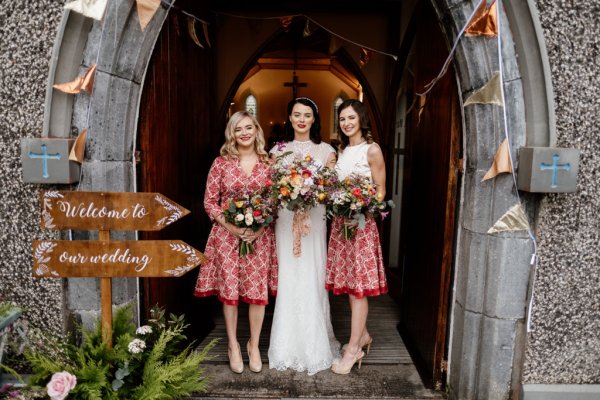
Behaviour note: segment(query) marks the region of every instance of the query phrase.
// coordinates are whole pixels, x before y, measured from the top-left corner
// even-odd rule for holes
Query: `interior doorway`
[[[425,100],[414,94],[436,75],[449,50],[429,2],[416,0],[399,5],[395,2],[373,1],[359,9],[348,11],[344,2],[306,2],[300,11],[286,5],[275,11],[268,3],[252,3],[252,10],[238,2],[196,4],[182,1],[180,6],[212,22],[203,48],[190,36],[185,15],[173,11],[166,20],[148,68],[143,90],[139,119],[138,150],[138,190],[160,192],[192,211],[191,215],[164,231],[143,234],[147,239],[178,238],[202,250],[211,227],[202,203],[207,172],[222,143],[224,126],[230,112],[253,106],[266,133],[286,118],[285,106],[294,94],[314,97],[321,108],[325,139],[334,140],[334,110],[338,98],[361,97],[369,108],[376,139],[384,151],[388,173],[388,193],[393,193],[397,206],[388,220],[380,226],[392,298],[396,300],[399,317],[398,327],[424,382],[431,387],[441,388],[444,381],[444,361],[447,357],[446,332],[454,242],[454,225],[459,174],[460,122],[457,90],[452,72],[447,73]],[[143,310],[159,304],[176,313],[185,313],[196,337],[203,337],[213,329],[213,315],[221,311],[215,298],[199,299],[192,295],[198,270],[178,279],[146,279],[142,280]],[[335,35],[310,21],[319,21],[350,41],[357,42],[361,35],[352,36],[355,21],[362,21],[380,30],[371,37],[380,49],[395,52],[399,59],[373,53],[371,62],[361,69],[356,44],[334,47]],[[285,28],[275,15],[310,14],[309,19],[300,17]],[[221,61],[236,52],[244,55],[241,63]],[[254,33],[257,39],[251,40],[248,32]]]

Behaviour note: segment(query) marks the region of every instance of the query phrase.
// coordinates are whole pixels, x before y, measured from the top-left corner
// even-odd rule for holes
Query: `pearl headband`
[[[319,112],[318,109],[318,107],[315,102],[311,99],[307,97],[299,97],[295,99],[297,101],[303,99],[301,100],[305,100],[309,102],[314,106],[317,113]]]

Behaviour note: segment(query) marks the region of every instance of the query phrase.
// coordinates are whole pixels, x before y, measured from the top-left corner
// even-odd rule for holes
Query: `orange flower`
[[[307,154],[304,159],[306,163],[307,162],[308,163],[312,161],[312,157],[311,156]]]
[[[289,197],[290,193],[288,188],[284,186],[280,187],[280,194],[285,197]]]

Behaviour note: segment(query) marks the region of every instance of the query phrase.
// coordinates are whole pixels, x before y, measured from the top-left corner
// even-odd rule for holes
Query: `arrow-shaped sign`
[[[33,252],[34,260],[33,277],[178,277],[195,268],[207,258],[202,253],[184,242],[177,240],[119,241],[71,241],[49,240],[34,240],[33,245]]]
[[[66,191],[46,191],[41,193],[41,206],[42,228],[47,229],[113,230],[127,230],[156,231],[162,229],[188,214],[189,211],[159,193],[139,192],[88,192]]]

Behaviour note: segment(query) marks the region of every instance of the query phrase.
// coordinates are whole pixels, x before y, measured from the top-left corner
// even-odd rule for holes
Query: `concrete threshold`
[[[389,365],[364,365],[359,371],[355,366],[349,375],[337,375],[328,370],[322,371],[312,376],[294,371],[278,371],[269,369],[266,363],[261,373],[253,373],[246,367],[242,374],[236,374],[230,371],[228,365],[218,364],[204,364],[205,371],[210,380],[209,386],[206,392],[197,394],[188,399],[294,399],[298,398],[321,399],[402,399],[420,400],[433,399],[446,399],[445,394],[425,388],[414,366],[405,364]]]

